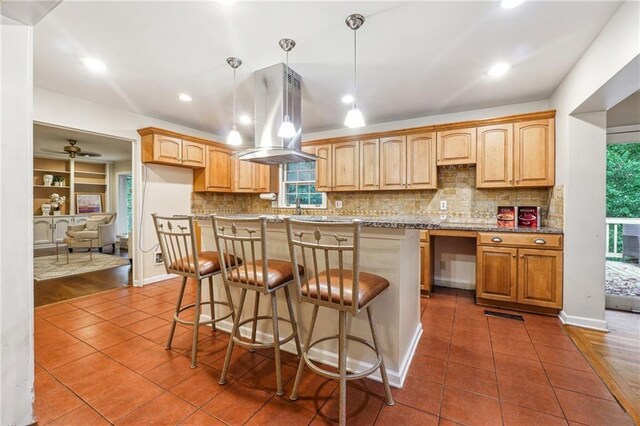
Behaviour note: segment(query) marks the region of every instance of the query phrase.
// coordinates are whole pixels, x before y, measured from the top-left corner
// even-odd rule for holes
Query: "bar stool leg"
[[[302,353],[298,331],[297,323],[295,319],[294,314],[291,298],[290,291],[287,285],[284,289],[286,297],[287,306],[292,327],[292,330],[294,334],[294,339],[298,356],[300,358]]]
[[[256,291],[255,294],[254,306],[253,315],[252,330],[251,339],[251,343],[255,343],[256,341],[257,325],[257,318],[259,311],[260,297],[260,293]],[[255,352],[255,349],[250,349],[250,352]]]
[[[238,310],[235,314],[234,322],[232,330],[229,338],[229,342],[223,368],[219,382],[220,385],[224,385],[226,382],[226,375],[227,375],[231,357],[234,344],[233,337],[239,334],[239,324],[247,291],[247,289],[242,288],[241,295]],[[229,298],[230,300],[230,291],[228,289]]]
[[[309,330],[307,334],[305,345],[304,353],[301,355],[295,379],[294,384],[290,398],[292,400],[297,400],[298,398],[297,393],[304,367],[305,363],[304,354],[308,353],[308,349],[311,343],[317,315],[319,309],[319,305],[314,305]]]
[[[192,354],[191,359],[191,363],[190,368],[197,368],[197,354],[199,331],[201,294],[201,286],[202,282],[199,280],[196,287],[196,297],[194,309],[193,332]]]
[[[383,357],[380,366],[380,371],[383,382],[385,388],[386,396],[386,403],[391,406],[395,403],[393,399],[389,384],[388,378],[386,370]],[[378,341],[374,326],[374,324],[370,306],[366,308],[372,335],[373,343],[377,355],[382,357],[379,350]]]
[[[172,342],[177,322],[175,318],[179,313],[184,295],[185,290],[187,281],[187,277],[185,275],[182,280],[181,291],[180,291],[172,324],[169,334],[167,343],[164,349],[171,349]]]
[[[340,376],[339,391],[339,423],[341,426],[346,425],[346,406],[347,382],[346,378],[347,372],[346,359],[347,361],[346,346],[346,311],[339,311],[339,372]]]
[[[215,316],[215,310],[213,286],[213,278],[211,275],[208,279],[209,301],[210,306],[211,320],[215,321],[216,317]],[[212,321],[212,331],[216,332],[216,323]]]
[[[275,291],[271,293],[272,316],[273,324],[273,332],[274,346],[275,358],[276,376],[277,388],[276,395],[283,395],[284,393],[282,381],[281,363],[280,342],[279,330],[278,323],[277,300]]]

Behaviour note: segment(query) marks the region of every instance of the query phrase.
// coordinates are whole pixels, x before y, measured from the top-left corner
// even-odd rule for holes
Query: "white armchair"
[[[102,253],[104,247],[110,245],[115,252],[116,234],[116,213],[94,213],[89,215],[86,223],[78,225],[72,225],[68,227],[66,242],[70,252],[75,248],[97,248]]]

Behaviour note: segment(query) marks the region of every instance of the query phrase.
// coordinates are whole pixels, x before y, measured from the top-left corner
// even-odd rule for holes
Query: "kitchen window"
[[[316,170],[314,161],[299,162],[284,164],[281,168],[281,187],[279,203],[279,207],[292,208],[296,208],[296,198],[299,198],[301,207],[306,208],[326,208],[326,194],[321,192],[316,192]]]

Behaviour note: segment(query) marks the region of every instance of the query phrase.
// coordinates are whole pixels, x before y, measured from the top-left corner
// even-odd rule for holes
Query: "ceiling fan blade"
[[[51,153],[55,154],[68,155],[68,153],[64,151],[61,151],[48,148],[42,148],[38,151],[42,152]]]
[[[77,155],[77,156],[84,157],[101,157],[102,155],[103,154],[92,152],[80,151]]]

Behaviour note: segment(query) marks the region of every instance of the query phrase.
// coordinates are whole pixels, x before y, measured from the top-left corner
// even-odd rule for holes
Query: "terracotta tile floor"
[[[268,352],[235,351],[228,383],[222,387],[218,382],[228,335],[203,327],[200,331],[199,365],[197,369],[189,369],[191,330],[178,325],[172,351],[163,348],[169,327],[170,312],[180,284],[178,280],[169,280],[142,288],[120,289],[36,309],[36,413],[39,424],[82,425],[115,424],[155,425],[278,424],[334,424],[337,419],[337,383],[307,372],[303,377],[299,401],[288,400],[295,372],[296,357],[285,356],[283,369],[286,397],[274,396],[275,379],[273,361]],[[439,425],[564,425],[571,424],[622,425],[632,423],[565,333],[557,318],[525,314],[525,322],[484,316],[484,308],[474,305],[471,292],[438,289],[432,297],[421,301],[424,331],[403,389],[393,389],[396,406],[385,406],[381,384],[366,379],[348,383],[348,424]],[[185,302],[191,303],[195,297],[191,285]]]

